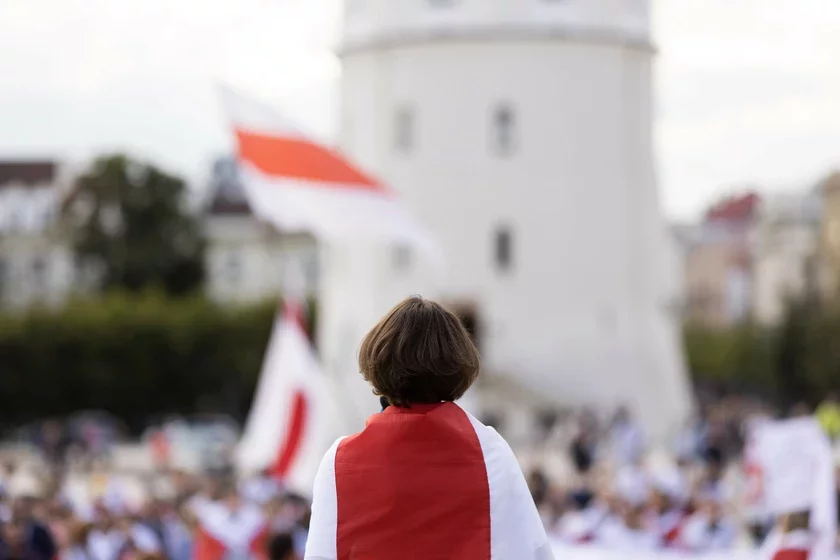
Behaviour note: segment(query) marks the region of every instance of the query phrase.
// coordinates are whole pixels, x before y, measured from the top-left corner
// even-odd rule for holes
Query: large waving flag
[[[233,125],[245,191],[252,209],[257,215],[281,230],[306,231],[327,240],[360,238],[406,244],[434,250],[434,245],[427,231],[409,213],[393,191],[356,167],[336,151],[310,138],[269,106],[244,97],[225,88],[222,94],[225,109]]]
[[[310,494],[319,462],[325,452],[338,435],[338,425],[332,389],[318,362],[302,325],[301,306],[287,301],[281,315],[276,322],[269,343],[255,397],[237,453],[237,466],[242,473],[266,470],[296,491]]]

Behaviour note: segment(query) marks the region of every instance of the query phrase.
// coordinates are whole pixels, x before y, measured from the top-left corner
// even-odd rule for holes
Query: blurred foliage
[[[173,295],[188,294],[200,288],[204,278],[204,243],[198,221],[186,208],[187,189],[183,179],[167,174],[154,166],[136,161],[122,155],[110,155],[96,160],[89,169],[76,180],[62,216],[72,238],[75,258],[101,291],[115,290],[141,291],[150,288],[160,288]]]
[[[141,430],[150,418],[172,413],[224,412],[242,420],[250,405],[277,307],[275,301],[234,309],[219,307],[200,297],[171,299],[154,291],[137,294],[117,294],[94,300],[76,300],[59,310],[33,309],[24,314],[0,316],[0,421],[6,428],[48,417],[62,417],[74,411],[87,409],[106,410],[125,421],[134,430]]]
[[[683,331],[689,368],[696,384],[717,389],[756,392],[770,397],[786,409],[800,402],[816,405],[830,392],[840,390],[840,308],[833,306],[823,306],[804,301],[790,300],[779,326],[771,327],[747,323],[726,329],[714,329],[688,324]]]
[[[693,325],[686,326],[684,331],[685,345],[689,368],[696,381],[734,389],[760,387],[771,389],[775,388],[774,367],[774,351],[775,335],[770,330],[751,324],[747,324],[727,329],[714,329]]]

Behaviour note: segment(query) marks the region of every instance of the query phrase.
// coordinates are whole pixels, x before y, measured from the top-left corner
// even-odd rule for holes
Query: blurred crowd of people
[[[573,474],[561,483],[555,483],[540,467],[529,473],[529,484],[547,530],[555,539],[570,545],[590,543],[609,548],[643,550],[670,549],[685,552],[712,552],[748,546],[759,547],[774,526],[775,518],[763,509],[759,474],[751,461],[747,436],[750,422],[776,415],[774,411],[757,402],[734,398],[719,401],[705,408],[700,416],[679,433],[669,454],[655,458],[648,454],[644,432],[626,410],[620,410],[608,425],[600,427],[595,416],[586,412],[576,415],[565,443],[568,461],[573,467]],[[826,411],[835,410],[831,400],[821,407],[827,432],[835,425],[834,416]],[[800,406],[790,411],[789,415],[808,415],[812,411]]]
[[[310,512],[307,499],[286,491],[266,473],[241,482],[218,475],[193,475],[178,471],[163,471],[150,474],[140,482],[141,493],[133,492],[120,476],[100,467],[83,474],[84,488],[74,487],[73,479],[82,476],[51,468],[39,469],[38,492],[12,493],[9,482],[17,476],[18,467],[14,461],[6,461],[0,474],[0,560],[299,560],[303,555]]]
[[[208,458],[201,476],[170,468],[167,463],[173,445],[172,430],[153,430],[147,442],[157,459],[154,471],[132,473],[134,493],[123,475],[109,468],[111,434],[91,428],[72,431],[74,438],[57,423],[46,423],[36,440],[40,460],[24,469],[38,474],[38,490],[12,491],[12,482],[23,468],[14,460],[5,460],[0,471],[0,560],[295,560],[303,557],[310,511],[308,499],[287,491],[266,473],[238,481],[231,470]],[[549,534],[557,541],[571,545],[594,544],[615,549],[638,550],[673,549],[688,552],[709,552],[762,543],[775,519],[763,510],[751,471],[746,433],[750,421],[774,412],[756,403],[735,398],[716,401],[676,436],[670,453],[657,459],[650,455],[644,431],[627,410],[621,410],[607,423],[601,423],[593,413],[581,412],[565,419],[565,435],[549,444],[562,450],[571,472],[559,478],[538,467],[527,474],[531,491]],[[817,413],[828,431],[840,436],[840,406],[829,400]],[[84,460],[76,461],[71,452],[74,447],[83,452]]]

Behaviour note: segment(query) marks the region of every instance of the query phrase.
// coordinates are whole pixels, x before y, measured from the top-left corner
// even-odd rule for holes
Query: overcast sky
[[[330,50],[337,32],[338,0],[0,0],[0,156],[56,156],[77,161],[101,150],[125,149],[196,179],[204,175],[213,156],[230,148],[230,140],[213,85],[223,81],[283,106],[313,133],[328,139],[334,132],[336,86],[341,67]],[[660,52],[657,69],[658,165],[664,207],[671,217],[692,217],[713,197],[750,183],[777,190],[809,186],[832,168],[840,165],[840,1],[836,0],[658,0],[655,4],[655,33]]]

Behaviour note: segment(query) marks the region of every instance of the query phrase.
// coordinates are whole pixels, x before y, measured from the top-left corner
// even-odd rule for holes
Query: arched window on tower
[[[491,139],[493,151],[498,155],[503,156],[509,156],[513,154],[516,148],[516,124],[515,113],[512,107],[507,103],[501,103],[494,109],[492,117],[492,128]]]
[[[407,153],[413,150],[415,146],[415,115],[413,109],[408,106],[402,106],[397,108],[394,117],[394,146],[399,152]]]

